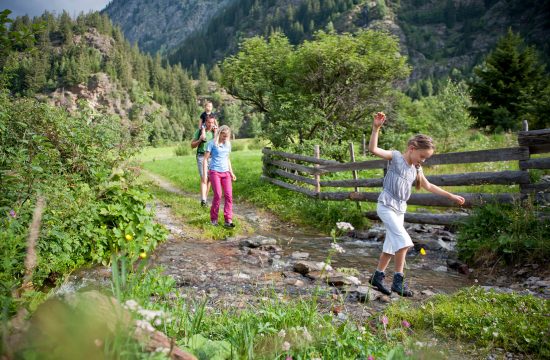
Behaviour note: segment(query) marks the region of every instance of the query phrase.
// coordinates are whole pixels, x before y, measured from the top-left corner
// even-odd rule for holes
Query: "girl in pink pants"
[[[207,143],[204,156],[203,169],[206,174],[208,163],[207,159],[211,159],[208,173],[214,195],[210,212],[210,217],[212,225],[218,225],[218,216],[221,199],[222,189],[224,197],[224,226],[230,228],[236,227],[232,221],[232,181],[236,181],[236,176],[234,175],[229,157],[231,150],[230,136],[231,130],[227,125],[223,125],[218,130],[211,141]]]

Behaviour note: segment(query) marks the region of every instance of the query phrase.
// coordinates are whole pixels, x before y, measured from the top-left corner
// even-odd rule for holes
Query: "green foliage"
[[[177,156],[184,156],[192,154],[194,152],[187,143],[182,143],[184,144],[181,144],[175,148],[174,153]]]
[[[400,96],[397,111],[398,115],[407,126],[409,134],[420,133],[424,133],[432,136],[435,140],[438,152],[443,152],[456,151],[462,148],[468,140],[465,134],[473,122],[468,111],[470,100],[464,84],[456,84],[449,80],[446,85],[434,96],[425,97],[412,103],[408,97]]]
[[[538,98],[540,94],[547,94],[550,81],[549,77],[544,72],[544,67],[540,62],[538,54],[534,48],[526,45],[521,37],[509,30],[507,34],[499,40],[495,49],[488,55],[483,64],[473,70],[476,76],[470,84],[473,104],[470,110],[477,121],[477,125],[498,131],[521,129],[522,120],[526,119],[530,121],[532,129],[548,127],[550,113],[547,112],[547,106],[541,107]]]
[[[223,64],[223,84],[232,95],[266,115],[262,125],[263,133],[275,147],[283,147],[296,142],[301,144],[308,140],[316,140],[325,144],[340,143],[357,138],[357,128],[366,128],[370,113],[381,106],[387,99],[393,81],[405,76],[408,71],[404,58],[399,55],[397,40],[383,32],[363,31],[354,36],[347,34],[341,35],[318,32],[314,40],[305,42],[296,48],[292,47],[286,37],[277,32],[266,41],[258,37],[245,40],[238,54],[225,60]]]
[[[550,236],[550,219],[537,219],[538,208],[528,202],[523,204],[508,205],[498,204],[489,204],[475,209],[460,228],[457,247],[460,257],[471,262],[501,259],[508,263],[532,261],[546,261],[550,255],[550,244],[548,240]]]
[[[54,284],[67,272],[92,261],[107,262],[112,252],[123,251],[134,259],[139,251],[148,251],[164,238],[165,232],[154,224],[152,213],[146,209],[147,196],[133,184],[132,174],[119,166],[134,153],[143,142],[143,135],[137,127],[131,135],[119,122],[93,112],[85,106],[73,116],[63,109],[40,103],[33,99],[12,99],[4,92],[0,92],[0,203],[2,243],[1,249],[5,260],[2,264],[2,276],[7,276],[10,280],[3,281],[0,296],[5,309],[10,313],[15,309],[10,299],[12,291],[20,285],[22,277],[28,227],[36,199],[39,195],[45,198],[46,205],[40,224],[40,234],[36,248],[38,263],[33,275],[33,284],[38,287],[46,281]],[[126,234],[132,235],[132,241],[125,240]]]
[[[547,315],[550,310],[550,306],[548,301],[530,295],[506,294],[498,294],[492,291],[487,292],[477,286],[468,289],[464,289],[450,296],[444,295],[437,295],[420,305],[416,305],[410,302],[398,302],[389,307],[386,312],[390,320],[390,327],[394,326],[402,320],[407,320],[415,331],[430,330],[441,336],[456,338],[460,340],[472,341],[478,346],[491,348],[498,347],[510,352],[527,354],[539,358],[547,358],[550,354],[549,342],[540,340],[548,337],[548,330],[550,326],[550,321]]]
[[[220,120],[220,125],[228,125],[235,136],[238,136],[243,123],[243,119],[244,115],[241,109],[240,104],[236,103],[232,103],[234,104],[229,104],[223,107]]]

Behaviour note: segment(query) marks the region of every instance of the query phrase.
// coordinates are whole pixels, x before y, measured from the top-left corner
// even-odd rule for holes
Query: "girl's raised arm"
[[[392,160],[392,151],[382,149],[378,147],[378,133],[386,119],[384,112],[378,112],[375,116],[373,121],[371,137],[370,138],[368,149],[373,155],[380,157],[387,160]]]

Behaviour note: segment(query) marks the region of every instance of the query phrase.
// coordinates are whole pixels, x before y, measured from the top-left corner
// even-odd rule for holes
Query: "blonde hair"
[[[214,136],[214,145],[218,148],[220,144],[219,139],[221,133],[227,133],[227,139],[226,141],[228,145],[230,145],[230,141],[231,129],[226,125],[222,125],[216,132]]]
[[[435,145],[432,138],[426,135],[422,134],[418,134],[411,138],[410,138],[407,144],[408,147],[411,146],[416,149],[421,150],[426,150],[431,149],[435,151]],[[420,178],[419,172],[420,174],[420,166],[417,166],[417,174],[415,187],[418,191],[421,187]]]

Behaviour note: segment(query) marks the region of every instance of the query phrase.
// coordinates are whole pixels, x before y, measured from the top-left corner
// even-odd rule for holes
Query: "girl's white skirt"
[[[399,250],[406,247],[411,247],[414,245],[409,235],[404,227],[404,213],[398,213],[393,209],[381,203],[377,203],[377,214],[384,223],[386,230],[385,240],[383,246],[383,252],[393,255]]]

